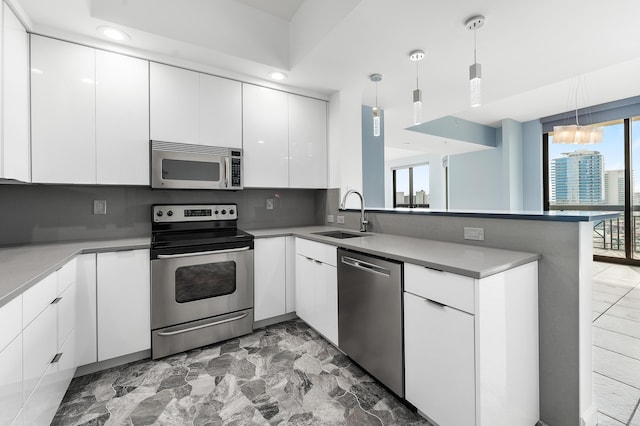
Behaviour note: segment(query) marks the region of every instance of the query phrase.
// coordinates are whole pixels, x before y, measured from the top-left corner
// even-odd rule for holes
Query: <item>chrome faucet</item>
[[[346,192],[340,204],[340,209],[344,210],[347,197],[352,193],[355,193],[360,199],[361,205],[360,232],[366,232],[366,226],[368,222],[365,218],[365,203],[364,198],[362,194],[356,190],[351,189]]]

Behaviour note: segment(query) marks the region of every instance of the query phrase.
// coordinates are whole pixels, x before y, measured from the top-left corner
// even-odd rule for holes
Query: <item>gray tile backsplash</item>
[[[146,187],[77,185],[0,185],[0,245],[39,243],[93,239],[92,240],[150,236],[150,210],[152,204],[165,203],[237,203],[239,214],[238,228],[245,229],[323,224],[324,220],[318,212],[325,212],[326,190],[300,189],[246,189],[241,191],[157,190]],[[107,215],[93,215],[94,200],[107,200]],[[274,198],[274,210],[266,210],[266,198]]]

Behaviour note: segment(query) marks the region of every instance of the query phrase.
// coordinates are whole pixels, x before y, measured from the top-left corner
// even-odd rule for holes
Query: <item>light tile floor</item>
[[[593,277],[593,377],[594,401],[599,413],[598,426],[640,426],[640,267],[594,262]]]

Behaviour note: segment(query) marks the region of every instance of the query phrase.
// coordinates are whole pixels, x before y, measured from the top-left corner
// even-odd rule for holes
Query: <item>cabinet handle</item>
[[[342,263],[350,266],[364,271],[389,277],[391,276],[391,271],[387,269],[377,265],[358,259],[346,256],[342,256]]]
[[[52,360],[51,363],[52,364],[59,362],[63,354],[64,353],[57,353]]]
[[[444,304],[427,298],[424,298],[425,301],[438,306],[443,308],[447,306],[447,305]]]
[[[444,272],[443,270],[434,268],[433,267],[423,266],[426,270],[427,269],[439,272]]]
[[[230,318],[221,320],[210,323],[200,325],[184,329],[174,331],[164,332],[158,332],[158,336],[169,336],[173,335],[180,334],[205,328],[222,324],[234,321],[239,320],[246,317],[249,313],[244,313],[240,315],[232,318]]]
[[[51,303],[52,305],[55,304],[59,303],[62,298],[63,297],[58,297],[54,299]]]

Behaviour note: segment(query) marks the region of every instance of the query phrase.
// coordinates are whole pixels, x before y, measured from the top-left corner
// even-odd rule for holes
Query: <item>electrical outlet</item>
[[[483,228],[464,227],[464,239],[469,240],[485,241],[484,240],[484,228]]]
[[[266,209],[269,210],[273,210],[274,208],[274,199],[272,198],[268,198],[270,199],[266,199]]]
[[[340,224],[344,224],[344,216],[338,215],[337,218],[337,223]]]
[[[93,214],[96,215],[107,215],[106,211],[107,205],[106,200],[94,200],[93,209]]]
[[[330,223],[334,223],[335,219],[334,215],[327,215],[327,222]]]

